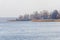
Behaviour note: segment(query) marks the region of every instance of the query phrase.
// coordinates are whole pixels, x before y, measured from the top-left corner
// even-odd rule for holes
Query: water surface
[[[0,40],[60,40],[60,22],[38,22],[24,21],[19,21],[21,22],[18,21],[16,22],[0,22]]]

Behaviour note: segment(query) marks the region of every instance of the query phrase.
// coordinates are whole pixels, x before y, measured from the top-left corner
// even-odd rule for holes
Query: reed
[[[60,19],[41,19],[39,20],[32,20],[32,22],[60,22]]]

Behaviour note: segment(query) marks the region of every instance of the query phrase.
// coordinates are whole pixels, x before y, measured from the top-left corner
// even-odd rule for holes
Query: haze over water
[[[34,10],[35,11],[39,11],[40,13],[40,10],[46,10],[50,11],[55,10],[55,9],[60,10],[60,0],[0,0],[0,17],[18,17],[20,15],[28,14],[32,14]]]

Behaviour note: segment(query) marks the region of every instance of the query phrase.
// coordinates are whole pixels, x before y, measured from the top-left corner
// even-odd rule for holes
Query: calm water
[[[60,40],[60,23],[58,22],[30,22],[24,21],[22,22],[0,22],[0,40]]]

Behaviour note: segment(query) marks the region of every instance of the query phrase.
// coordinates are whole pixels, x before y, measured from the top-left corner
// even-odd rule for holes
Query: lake
[[[0,22],[0,40],[60,40],[60,22],[38,22],[24,21],[17,21],[15,22]]]

